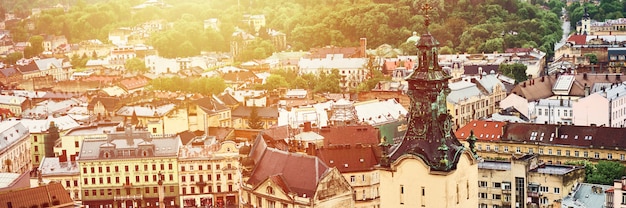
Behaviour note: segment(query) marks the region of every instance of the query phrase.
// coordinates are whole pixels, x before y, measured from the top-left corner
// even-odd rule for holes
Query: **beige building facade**
[[[505,208],[510,207],[560,207],[560,201],[571,192],[576,185],[583,182],[585,177],[585,171],[583,167],[547,164],[539,162],[536,155],[525,155],[518,157],[514,157],[507,161],[483,161],[479,163],[478,188],[478,197],[479,207],[501,207]]]
[[[239,185],[241,182],[241,175],[239,169],[239,153],[237,144],[232,141],[224,141],[219,143],[212,137],[199,137],[191,139],[190,144],[181,146],[178,158],[181,201],[181,207],[214,206],[229,206],[238,205],[239,199]]]
[[[4,121],[0,123],[0,172],[25,173],[32,170],[31,151],[31,144],[29,138],[30,133],[24,125],[18,121]]]

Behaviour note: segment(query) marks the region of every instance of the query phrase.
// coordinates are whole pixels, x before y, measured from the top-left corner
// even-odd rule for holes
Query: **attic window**
[[[347,163],[343,165],[345,166],[343,167],[348,168],[348,164]]]
[[[364,159],[362,158],[359,160],[362,164],[364,161]]]
[[[330,164],[333,164],[335,162],[332,160],[330,160]]]
[[[498,124],[495,124],[496,129],[498,126]]]
[[[537,134],[539,133],[535,132],[531,132],[530,139],[532,141],[536,140]]]
[[[574,139],[578,139],[578,135],[575,135]]]
[[[464,135],[464,133],[461,133],[461,137],[465,136]]]

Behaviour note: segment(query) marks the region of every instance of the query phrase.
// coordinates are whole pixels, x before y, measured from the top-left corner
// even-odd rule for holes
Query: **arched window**
[[[269,186],[266,188],[267,194],[275,195],[274,194],[274,192],[273,187]]]

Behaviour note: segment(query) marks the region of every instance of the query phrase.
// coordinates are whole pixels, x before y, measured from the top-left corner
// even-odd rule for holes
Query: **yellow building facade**
[[[478,197],[479,207],[560,207],[560,201],[571,192],[576,185],[583,182],[585,177],[585,172],[584,167],[580,167],[540,163],[537,158],[537,155],[525,155],[518,157],[514,157],[507,161],[483,161],[479,163],[478,188]]]
[[[626,135],[626,129],[622,128],[596,127],[583,126],[536,124],[493,122],[487,121],[482,121],[486,127],[481,126],[475,127],[463,127],[456,133],[466,146],[468,144],[466,140],[469,135],[468,131],[473,130],[474,134],[477,138],[476,147],[478,155],[487,159],[505,159],[513,155],[519,156],[527,154],[537,154],[539,162],[544,162],[550,164],[563,164],[576,161],[587,160],[594,162],[601,160],[617,161],[626,164],[626,145],[618,142],[613,142],[615,135]],[[493,126],[498,126],[499,130],[494,130]],[[501,123],[504,125],[495,125],[495,123]]]
[[[83,141],[78,160],[80,172],[83,206],[88,207],[157,207],[161,204],[167,207],[179,207],[179,184],[177,154],[180,143],[179,138],[151,138],[149,132],[145,131],[133,132],[133,127],[126,126],[125,132],[107,134],[107,139],[91,139]]]
[[[477,195],[478,191],[477,181],[478,175],[478,169],[477,162],[470,153],[463,153],[460,158],[456,170],[447,172],[431,170],[429,166],[420,158],[416,156],[407,154],[401,157],[391,164],[390,170],[380,170],[380,207],[476,207],[478,203]]]

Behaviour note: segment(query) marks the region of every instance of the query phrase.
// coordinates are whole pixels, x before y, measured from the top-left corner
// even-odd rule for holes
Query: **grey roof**
[[[55,117],[51,117],[51,116],[46,119],[21,119],[20,122],[29,129],[29,132],[34,133],[38,133],[45,132],[50,126],[51,121],[62,131],[72,129],[80,126],[71,116],[65,115],[66,116]]]
[[[8,187],[22,175],[23,174],[15,173],[9,173],[3,172],[5,173],[0,173],[0,188],[4,188]]]
[[[167,104],[165,105],[156,107],[142,106],[125,106],[119,109],[116,113],[117,115],[124,116],[132,116],[134,111],[138,117],[161,117],[168,114],[171,111],[177,106],[174,104]]]
[[[58,68],[58,69],[62,68],[62,62],[60,59],[52,58],[49,58],[45,59],[35,60],[35,63],[39,69],[40,70],[49,70],[47,69],[51,66],[54,68]]]
[[[0,104],[13,105],[20,105],[27,99],[23,97],[4,95],[0,95]]]
[[[536,170],[537,173],[551,174],[560,175],[564,175],[572,171],[579,169],[581,167],[572,166],[560,165],[556,165],[546,164],[546,165],[538,167]]]
[[[27,128],[18,121],[8,120],[10,121],[4,121],[0,123],[0,153],[6,150],[8,146],[9,146],[25,138],[28,138],[29,132]]]
[[[478,168],[481,169],[500,170],[511,170],[511,163],[506,161],[483,161],[478,163]]]
[[[495,73],[491,73],[491,74],[484,76],[479,80],[478,81],[488,92],[489,94],[493,93],[493,90],[495,86],[500,85],[501,89],[504,90],[505,90],[505,85],[503,84]]]
[[[85,139],[81,147],[78,161],[91,160],[95,160],[100,158],[100,147],[113,147],[117,150],[122,149],[138,149],[140,145],[147,144],[154,145],[154,157],[177,157],[180,141],[177,137],[155,138],[137,138],[142,136],[137,133],[132,133],[130,138],[118,138],[96,139]],[[143,158],[139,155],[134,155],[132,156],[117,157],[121,159],[134,158]],[[117,133],[122,135],[125,133]]]
[[[605,204],[606,198],[605,191],[613,186],[605,185],[594,184],[584,183],[579,183],[575,190],[573,194],[565,197],[562,201],[562,207],[581,208],[603,208]]]
[[[457,103],[462,100],[467,99],[471,97],[478,96],[482,95],[482,94],[476,85],[476,84],[470,82],[464,81],[460,81],[458,82],[451,83],[450,82],[449,87],[451,90],[450,94],[447,97],[447,101],[451,103]]]
[[[72,161],[60,162],[59,157],[45,157],[41,162],[40,167],[39,165],[39,170],[44,177],[47,176],[70,175],[78,175],[80,174],[77,161]]]

